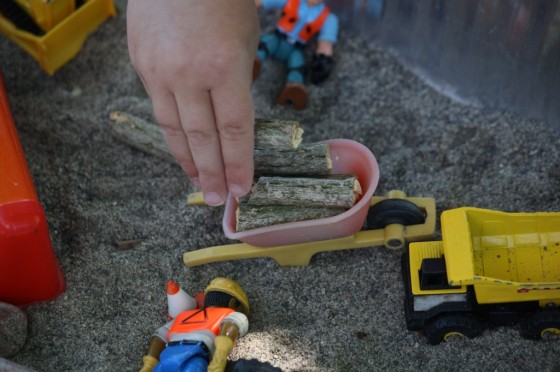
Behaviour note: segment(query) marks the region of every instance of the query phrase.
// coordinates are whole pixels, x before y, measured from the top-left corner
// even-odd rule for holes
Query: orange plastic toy
[[[0,301],[22,306],[55,298],[63,292],[65,285],[64,280],[52,247],[45,215],[36,193],[17,134],[9,108],[8,100],[1,75],[0,76]]]

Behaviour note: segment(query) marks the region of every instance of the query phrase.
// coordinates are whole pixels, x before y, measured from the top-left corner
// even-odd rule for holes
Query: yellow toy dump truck
[[[464,335],[472,338],[480,334],[487,326],[521,324],[520,332],[523,337],[531,339],[560,338],[560,212],[518,213],[508,213],[476,208],[459,208],[443,212],[441,217],[442,241],[412,243],[402,257],[402,271],[405,290],[405,313],[407,328],[412,331],[423,331],[431,344],[437,344],[455,335]]]
[[[0,32],[16,43],[35,59],[43,70],[51,75],[77,54],[81,48],[87,36],[109,17],[116,15],[113,0],[0,0]]]

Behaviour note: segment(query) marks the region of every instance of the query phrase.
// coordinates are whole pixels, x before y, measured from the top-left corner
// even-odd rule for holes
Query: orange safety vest
[[[186,333],[201,330],[210,330],[214,335],[218,335],[221,321],[228,315],[234,312],[234,310],[227,308],[203,308],[201,309],[189,310],[181,313],[176,317],[169,331],[169,338],[176,333]]]
[[[289,32],[293,29],[298,20],[298,13],[300,2],[300,0],[288,0],[282,11],[281,17],[277,24],[280,29]],[[322,12],[320,14],[314,21],[306,24],[297,37],[306,42],[310,40],[322,27],[330,12],[330,9],[325,5]]]

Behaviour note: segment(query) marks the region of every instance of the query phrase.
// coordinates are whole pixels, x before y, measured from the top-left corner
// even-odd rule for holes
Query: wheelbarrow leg
[[[381,229],[373,231],[362,231],[350,236],[334,239],[321,241],[317,241],[288,245],[268,247],[257,247],[242,243],[229,245],[211,247],[184,253],[183,257],[184,263],[188,266],[195,266],[207,263],[248,258],[268,257],[277,261],[280,266],[305,266],[309,264],[311,257],[317,253],[321,252],[359,248],[383,245],[384,239],[384,231]]]

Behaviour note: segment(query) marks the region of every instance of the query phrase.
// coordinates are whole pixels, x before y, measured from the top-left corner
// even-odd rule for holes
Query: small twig
[[[146,239],[143,238],[139,238],[141,239],[124,240],[115,242],[115,244],[119,250],[128,250],[134,248],[140,244]]]

